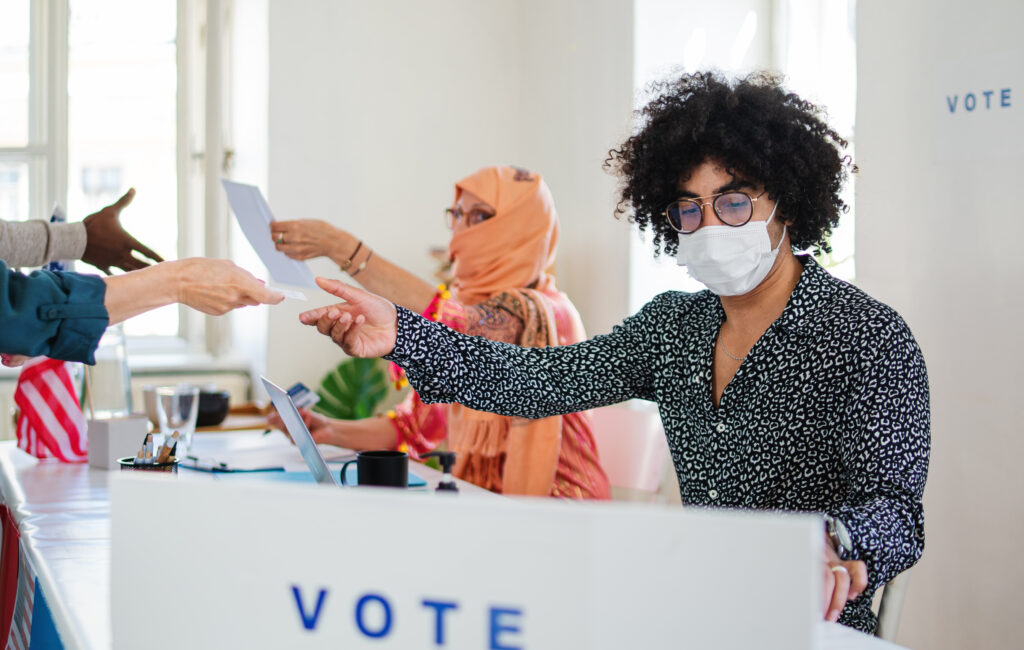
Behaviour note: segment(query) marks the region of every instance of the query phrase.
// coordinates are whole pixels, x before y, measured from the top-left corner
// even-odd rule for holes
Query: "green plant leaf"
[[[349,358],[341,362],[324,376],[317,391],[321,399],[314,410],[330,417],[349,420],[366,418],[374,415],[376,408],[387,396],[389,383],[381,360]]]

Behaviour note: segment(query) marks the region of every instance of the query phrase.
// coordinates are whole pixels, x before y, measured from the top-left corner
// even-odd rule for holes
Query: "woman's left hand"
[[[299,414],[307,428],[312,433],[329,425],[330,421],[327,417],[316,413],[306,408],[298,408]],[[267,416],[267,427],[280,430],[284,435],[294,442],[288,432],[281,417],[275,407]]]
[[[271,236],[277,249],[293,259],[302,260],[326,256],[335,260],[347,250],[349,255],[355,247],[355,238],[347,232],[337,228],[324,221],[311,219],[276,221],[271,222]]]
[[[866,589],[868,576],[866,565],[863,561],[842,561],[827,541],[825,546],[824,577],[824,619],[831,622],[837,622],[841,612],[847,602],[856,599]]]

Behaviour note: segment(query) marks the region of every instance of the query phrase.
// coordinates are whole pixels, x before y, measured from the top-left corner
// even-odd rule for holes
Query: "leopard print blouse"
[[[424,402],[459,402],[474,409],[534,418],[588,409],[639,397],[658,404],[684,504],[691,506],[780,510],[829,513],[845,522],[855,545],[852,557],[868,564],[869,587],[844,609],[840,622],[870,633],[877,624],[869,605],[874,590],[917,561],[924,547],[922,496],[929,462],[930,420],[928,380],[922,353],[908,327],[895,311],[828,273],[809,257],[800,257],[804,269],[786,308],[752,349],[714,407],[711,392],[713,346],[725,315],[718,297],[710,292],[661,294],[611,332],[574,345],[543,348],[524,348],[462,335],[399,307],[397,345],[388,358],[402,366]]]

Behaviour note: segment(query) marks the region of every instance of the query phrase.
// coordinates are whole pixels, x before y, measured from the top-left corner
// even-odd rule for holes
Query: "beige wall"
[[[926,494],[926,551],[911,576],[899,641],[913,648],[945,649],[1021,647],[1024,619],[1020,614],[1022,570],[1016,551],[1024,534],[1024,479],[1018,463],[1024,452],[1020,335],[1024,304],[1024,257],[1016,247],[1024,238],[1024,223],[1019,195],[1024,165],[1021,135],[1024,112],[1024,55],[1018,28],[1024,21],[1024,4],[1016,2],[905,1],[862,0],[858,5],[858,104],[856,144],[861,173],[857,183],[857,276],[861,287],[901,311],[916,335],[928,364],[931,389],[933,452]],[[1011,86],[1016,106],[951,116],[945,106],[946,94],[983,91],[992,86]],[[1008,55],[1013,62],[1004,73],[999,62]],[[978,137],[956,142],[973,131]],[[1017,129],[1015,138],[1004,128]]]
[[[426,248],[448,243],[441,210],[451,202],[453,181],[481,166],[498,163],[518,164],[540,171],[551,186],[563,224],[558,269],[561,286],[574,298],[590,331],[606,331],[626,314],[628,226],[612,219],[614,181],[600,170],[607,150],[628,134],[632,97],[632,3],[624,0],[591,2],[585,0],[427,3],[410,0],[383,2],[308,0],[300,3],[269,0],[269,199],[278,218],[322,217],[359,235],[379,254],[427,278],[434,267]],[[312,304],[291,302],[270,312],[268,371],[278,382],[317,381],[342,353],[312,331],[295,325],[297,312],[327,299],[316,295]],[[315,263],[314,272],[337,276],[337,269],[328,263]]]

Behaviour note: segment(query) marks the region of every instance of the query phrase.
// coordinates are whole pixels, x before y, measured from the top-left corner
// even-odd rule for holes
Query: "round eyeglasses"
[[[683,234],[691,234],[700,228],[703,215],[703,206],[710,204],[721,222],[728,226],[739,227],[750,221],[753,211],[753,205],[765,192],[764,190],[754,198],[744,191],[730,191],[703,197],[676,199],[665,208],[664,213],[672,228]]]
[[[465,211],[459,205],[445,209],[446,218],[449,229],[454,230],[458,223],[465,219],[466,225],[471,226],[476,225],[495,216],[495,214],[486,211],[480,208],[475,208]]]

